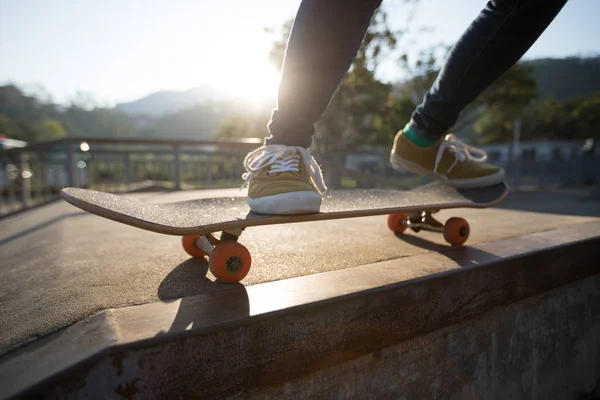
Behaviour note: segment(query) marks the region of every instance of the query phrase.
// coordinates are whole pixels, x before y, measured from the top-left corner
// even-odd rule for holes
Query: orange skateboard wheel
[[[470,229],[469,225],[465,219],[456,217],[451,217],[453,218],[448,219],[444,226],[443,234],[446,241],[452,245],[461,245],[466,242],[468,238],[470,233]]]
[[[190,236],[182,236],[182,244],[185,251],[191,256],[195,258],[202,258],[207,255],[200,249],[195,245],[196,239],[200,236],[196,235],[192,235]]]
[[[393,232],[397,234],[403,233],[407,228],[406,222],[408,221],[408,216],[404,213],[396,213],[388,215],[387,224],[389,229]]]
[[[237,242],[231,241],[224,241],[216,245],[209,259],[209,268],[212,274],[216,277],[218,281],[225,283],[236,283],[242,280],[249,272],[251,265],[251,257],[249,252],[245,246]]]

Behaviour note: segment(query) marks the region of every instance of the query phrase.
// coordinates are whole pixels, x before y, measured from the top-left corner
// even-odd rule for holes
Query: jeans
[[[284,59],[276,107],[267,126],[270,134],[265,140],[265,144],[281,144],[295,146],[310,147],[315,133],[315,124],[320,120],[342,79],[350,67],[361,45],[374,14],[383,0],[303,0],[295,18]],[[568,0],[490,0],[458,40],[449,53],[434,83],[412,114],[410,125],[422,137],[436,140],[453,126],[464,108],[520,59],[558,14]]]

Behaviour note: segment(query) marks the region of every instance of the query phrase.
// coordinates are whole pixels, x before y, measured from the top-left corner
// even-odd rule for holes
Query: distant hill
[[[596,92],[600,91],[600,57],[583,58],[577,57],[566,57],[568,58],[553,59],[549,58],[524,61],[523,64],[533,65],[535,69],[534,75],[538,83],[538,88],[539,98],[542,99],[551,97],[560,100],[569,100],[581,96],[589,96]]]
[[[182,110],[189,109],[209,103],[226,99],[226,95],[207,85],[184,91],[164,91],[156,92],[134,101],[125,103],[118,104],[115,109],[130,115],[147,115],[157,117],[178,112]]]
[[[158,117],[153,119],[152,123],[138,131],[138,135],[145,138],[163,138],[173,137],[183,139],[207,140],[212,138],[215,133],[219,130],[220,124],[230,116],[234,107],[228,103],[224,103],[218,107],[207,105],[202,105],[185,109]]]

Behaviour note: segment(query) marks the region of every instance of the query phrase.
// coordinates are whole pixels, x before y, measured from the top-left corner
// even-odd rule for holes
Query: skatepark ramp
[[[0,361],[0,383],[2,397],[95,398],[336,398],[476,399],[485,398],[522,399],[590,399],[598,395],[600,370],[600,224],[597,220],[434,252],[428,252],[359,266],[248,286],[234,285],[229,289],[173,300],[105,310],[8,354]]]

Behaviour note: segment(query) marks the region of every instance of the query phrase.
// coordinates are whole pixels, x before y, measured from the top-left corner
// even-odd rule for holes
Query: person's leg
[[[411,124],[414,130],[424,137],[436,140],[452,127],[465,107],[516,63],[535,42],[557,15],[568,0],[491,0],[462,35],[449,54],[435,82],[413,114]]]
[[[264,146],[248,154],[245,161],[246,172],[243,176],[248,187],[248,203],[253,211],[266,214],[295,214],[319,212],[321,202],[321,193],[326,190],[320,168],[308,151],[315,132],[315,125],[322,116],[338,86],[350,67],[361,45],[372,18],[382,0],[302,0],[287,45],[279,88],[277,108],[273,112],[268,125],[270,136],[264,139]]]
[[[504,171],[497,167],[472,160],[465,149],[452,138],[447,147],[452,148],[453,153],[446,152],[438,157],[439,140],[455,123],[464,108],[519,60],[549,25],[568,0],[491,0],[462,35],[450,52],[436,80],[414,112],[410,121],[396,137],[392,154],[392,163],[398,167],[431,176],[436,179],[446,180],[455,186],[474,187],[497,183],[504,178]]]
[[[286,49],[278,95],[277,107],[273,112],[268,126],[271,136],[266,140],[265,144],[282,144],[292,146],[310,147],[315,130],[315,124],[321,118],[338,86],[350,67],[362,43],[373,16],[383,0],[303,0],[297,13]]]

